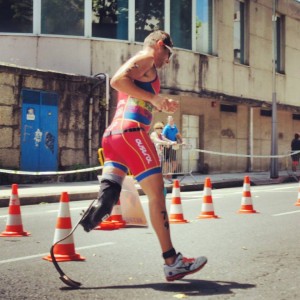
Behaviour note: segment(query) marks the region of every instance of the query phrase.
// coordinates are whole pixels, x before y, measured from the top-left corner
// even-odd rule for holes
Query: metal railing
[[[197,170],[198,157],[198,153],[192,151],[192,145],[188,144],[176,144],[169,147],[163,146],[163,153],[161,157],[162,172],[165,178],[171,181],[171,178],[175,176],[181,175],[180,182],[188,175],[189,175],[196,181],[192,173],[195,170]]]

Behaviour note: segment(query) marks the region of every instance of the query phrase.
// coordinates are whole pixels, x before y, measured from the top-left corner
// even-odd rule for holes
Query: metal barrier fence
[[[192,173],[193,171],[197,170],[198,157],[198,153],[192,150],[192,145],[188,144],[177,144],[169,147],[163,146],[163,149],[161,157],[162,172],[166,179],[171,179],[171,176],[177,175],[181,175],[180,182],[188,175],[189,175],[196,181]]]
[[[291,154],[300,153],[300,151],[289,152],[279,155],[251,155],[235,153],[227,153],[212,151],[201,149],[197,149],[194,145],[190,144],[177,144],[168,148],[161,145],[163,151],[160,157],[163,175],[164,175],[165,179],[171,179],[175,175],[180,175],[180,182],[188,175],[192,177],[196,183],[196,179],[192,173],[197,171],[199,158],[199,153],[205,153],[213,155],[223,156],[246,157],[261,158],[268,159],[274,157],[284,159],[285,169],[290,177],[296,175],[291,169],[292,162],[291,158]],[[101,167],[104,163],[103,149],[99,148],[98,152],[98,156]],[[132,175],[129,169],[128,175]],[[299,171],[299,165],[298,168]]]
[[[205,153],[213,155],[224,156],[229,156],[255,158],[268,158],[268,159],[272,157],[285,159],[285,168],[289,175],[294,175],[294,172],[291,171],[292,160],[290,155],[299,153],[300,155],[300,150],[291,152],[289,151],[283,154],[277,155],[253,155],[234,153],[229,153],[219,152],[201,149],[196,148],[194,145],[188,144],[177,144],[177,150],[173,149],[176,153],[176,168],[172,169],[172,155],[167,160],[165,154],[166,149],[164,147],[163,151],[164,155],[162,159],[162,166],[164,175],[191,175],[195,181],[196,181],[191,172],[197,171],[197,165],[199,157],[199,153]],[[8,174],[23,175],[39,176],[46,175],[63,175],[67,174],[88,172],[95,171],[103,169],[104,160],[103,149],[99,147],[98,152],[98,157],[100,166],[66,171],[46,171],[42,172],[38,171],[24,171],[18,170],[0,169],[0,173]],[[129,170],[128,175],[132,175]],[[297,170],[299,173],[299,165]]]

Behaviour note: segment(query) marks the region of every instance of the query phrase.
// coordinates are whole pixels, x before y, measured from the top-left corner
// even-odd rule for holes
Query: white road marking
[[[300,213],[300,210],[296,211],[286,212],[285,213],[273,214],[272,216],[276,217],[279,216],[287,215],[296,213]]]
[[[293,189],[293,193],[295,191],[294,187],[289,186],[285,187],[279,187],[275,188],[275,187],[267,189],[263,189],[259,191],[264,191],[268,192],[276,190],[277,191],[291,189]],[[296,189],[296,193],[298,190],[299,189]]]
[[[185,200],[183,201],[194,200],[200,200],[202,201],[204,195],[200,195],[194,196],[190,195],[192,196],[181,196],[181,199]],[[222,195],[213,195],[211,196],[215,199],[220,199],[225,197]],[[169,197],[168,198],[168,199],[172,199],[172,196],[171,196]]]
[[[42,253],[40,254],[39,254],[28,256],[16,258],[9,259],[0,261],[0,264],[11,263],[11,262],[15,262],[23,260],[26,260],[38,257],[42,257],[50,254],[48,253]],[[76,250],[89,249],[99,247],[109,246],[115,244],[111,242],[107,242],[105,243],[99,244],[87,246],[80,247],[76,247]]]

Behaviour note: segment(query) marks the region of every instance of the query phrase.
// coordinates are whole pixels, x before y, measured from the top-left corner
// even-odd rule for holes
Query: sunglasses
[[[159,128],[154,128],[157,129],[164,129],[161,127],[157,127]]]
[[[173,55],[173,51],[172,48],[164,44],[164,46],[167,50],[168,48],[169,54],[168,60],[169,59],[170,60],[171,59]]]

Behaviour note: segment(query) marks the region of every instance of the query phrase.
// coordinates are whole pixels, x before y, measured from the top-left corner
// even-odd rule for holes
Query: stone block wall
[[[59,97],[58,104],[58,170],[65,170],[80,165],[88,167],[90,165],[98,165],[97,151],[100,146],[102,134],[105,128],[105,113],[106,109],[105,98],[105,77],[101,79],[92,77],[61,73],[42,70],[22,68],[15,66],[2,64],[0,67],[0,168],[20,170],[20,145],[21,119],[22,105],[21,92],[23,88],[57,93]],[[91,143],[89,143],[89,122],[91,130]],[[90,121],[89,114],[90,109],[92,113],[92,117]],[[91,151],[89,151],[89,145],[91,145]],[[88,153],[92,153],[91,158]],[[92,104],[89,103],[92,98]]]

